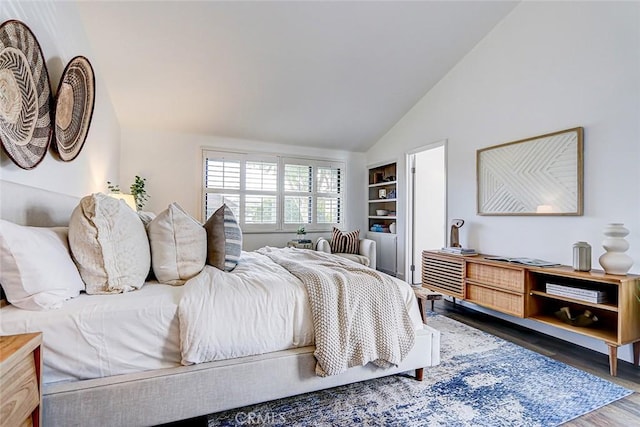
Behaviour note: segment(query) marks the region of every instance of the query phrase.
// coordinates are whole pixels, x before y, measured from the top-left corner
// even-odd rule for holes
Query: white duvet
[[[314,344],[313,324],[305,285],[301,281],[267,257],[255,252],[245,253],[240,264],[233,272],[228,273],[209,267],[185,284],[185,291],[179,307],[182,360],[183,365],[259,354]],[[398,285],[415,330],[421,328],[422,324],[414,294],[409,284],[393,278],[393,285]],[[213,315],[202,316],[205,312]]]
[[[9,305],[0,309],[0,334],[5,335],[39,331],[43,332],[43,383],[96,378],[177,366],[181,363],[198,363],[204,360],[218,360],[264,353],[313,344],[314,340],[313,329],[305,288],[301,282],[265,256],[252,252],[243,252],[239,266],[229,274],[208,266],[198,275],[182,286],[175,286],[147,283],[140,290],[114,295],[82,295],[64,303],[62,309],[45,311],[27,311]],[[214,317],[197,319],[202,329],[180,331],[178,311],[187,312],[200,304],[210,304]],[[397,279],[392,279],[401,291],[415,328],[421,328],[422,324],[414,295],[409,285]],[[213,345],[205,349],[191,347],[196,334],[211,334]]]
[[[265,256],[252,252],[244,252],[238,266],[230,273],[208,266],[197,276],[185,283],[185,290],[179,309],[181,330],[182,364],[190,364],[246,356],[313,344],[314,340],[312,321],[305,288],[299,280]],[[192,318],[192,313],[210,313],[214,316]],[[207,342],[207,347],[199,347],[201,342]]]

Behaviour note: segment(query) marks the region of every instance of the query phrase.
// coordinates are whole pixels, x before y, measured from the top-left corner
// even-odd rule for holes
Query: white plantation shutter
[[[338,224],[342,223],[342,207],[343,203],[342,194],[342,174],[343,168],[337,165],[317,166],[317,197],[316,220],[318,224]]]
[[[313,215],[313,200],[312,196],[313,192],[313,167],[309,165],[285,163],[284,168],[284,224],[290,224],[307,225],[312,223]]]
[[[344,163],[246,153],[234,153],[203,150],[204,168],[204,181],[203,192],[204,206],[203,213],[205,221],[224,202],[231,208],[244,231],[292,231],[302,224],[310,231],[326,231],[343,222],[344,203],[343,192]]]
[[[339,197],[318,197],[317,201],[318,206],[316,210],[317,214],[317,224],[337,224],[341,223],[341,201]]]
[[[245,185],[246,193],[244,207],[244,224],[277,224],[277,189],[278,167],[277,158],[273,161],[245,161]]]
[[[268,162],[246,161],[246,190],[254,190],[276,192],[277,190],[277,162]]]
[[[225,204],[231,209],[234,214],[235,218],[240,218],[240,194],[230,194],[210,193],[206,193],[205,200],[205,210],[206,208],[205,218],[209,218],[219,207]]]
[[[211,159],[207,164],[207,172],[206,176],[208,188],[223,189],[240,189],[240,160]]]
[[[208,219],[215,211],[219,207],[223,204],[227,204],[232,210],[237,219],[240,217],[240,211],[241,159],[228,153],[226,156],[218,156],[205,159],[205,191],[204,209],[205,211],[204,220]]]
[[[337,167],[327,166],[319,166],[317,169],[318,193],[332,193],[339,194],[341,190],[341,169]]]

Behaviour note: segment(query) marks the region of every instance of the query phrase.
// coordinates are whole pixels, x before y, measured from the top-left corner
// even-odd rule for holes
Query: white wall
[[[177,202],[188,212],[196,218],[201,220],[202,164],[202,147],[232,150],[248,150],[260,152],[341,160],[346,161],[347,177],[347,185],[345,196],[348,201],[348,209],[345,220],[345,229],[366,229],[365,212],[365,199],[366,171],[363,153],[353,153],[344,151],[310,148],[259,141],[244,140],[213,136],[178,133],[157,132],[124,128],[122,134],[122,158],[119,182],[122,189],[128,188],[135,176],[139,175],[147,179],[147,190],[151,197],[145,209],[156,213],[162,211],[172,202]],[[278,233],[244,233],[243,250],[253,250],[266,245],[283,246],[295,236],[289,232]],[[308,233],[309,238],[316,238],[319,234]]]
[[[64,68],[70,59],[77,55],[85,55],[92,64],[96,77],[96,92],[95,105],[91,126],[84,147],[77,158],[70,162],[63,162],[55,158],[50,149],[41,163],[32,170],[24,170],[15,165],[3,150],[0,156],[0,179],[80,197],[93,192],[104,190],[105,182],[109,177],[119,175],[120,143],[120,128],[109,97],[100,75],[100,65],[93,56],[85,35],[83,26],[74,4],[66,2],[24,2],[3,0],[0,4],[0,20],[17,19],[25,23],[32,31],[40,44],[48,69],[52,94],[56,91]]]
[[[589,242],[593,248],[592,266],[599,267],[597,259],[601,253],[602,229],[608,222],[624,222],[631,232],[627,239],[631,246],[628,253],[635,261],[632,272],[640,273],[640,108],[640,2],[524,2],[519,5],[408,112],[406,116],[367,153],[367,162],[372,163],[441,139],[448,139],[448,218],[463,218],[466,222],[460,233],[461,243],[485,253],[540,258],[571,265],[572,259],[572,243],[581,240]],[[476,211],[475,153],[477,149],[569,128],[583,126],[585,130],[584,215],[579,217],[503,217],[477,216]],[[627,345],[621,351],[621,357],[630,361],[631,349]],[[406,225],[399,220],[399,238],[404,239],[403,230]],[[590,342],[593,347],[604,350],[602,343]],[[404,264],[404,253],[399,253],[399,262]],[[397,173],[400,178],[406,176],[403,169]],[[578,336],[570,336],[573,341],[581,341]]]

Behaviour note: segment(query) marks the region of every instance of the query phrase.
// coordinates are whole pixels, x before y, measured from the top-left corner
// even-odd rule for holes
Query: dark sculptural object
[[[449,248],[450,247],[461,247],[459,240],[459,228],[463,226],[464,222],[464,220],[460,219],[453,219],[451,223],[450,240]]]

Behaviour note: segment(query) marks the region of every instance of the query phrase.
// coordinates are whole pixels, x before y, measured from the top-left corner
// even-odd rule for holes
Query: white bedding
[[[180,305],[180,329],[182,344],[182,363],[186,365],[258,354],[314,344],[314,330],[305,284],[266,256],[253,252],[243,252],[241,261],[233,272],[227,273],[212,267],[208,267],[185,284],[185,293]],[[400,290],[415,330],[422,328],[422,323],[414,293],[408,284],[392,277]],[[202,315],[192,320],[192,313],[215,313],[215,317]]]
[[[180,365],[180,354],[177,307],[184,288],[147,282],[140,290],[120,294],[106,295],[82,295],[64,303],[61,309],[42,311],[23,310],[10,305],[0,309],[0,334],[5,335],[39,331],[43,332],[43,383],[94,378],[176,366]]]
[[[44,342],[44,383],[94,378],[178,366],[181,362],[198,363],[190,357],[181,358],[178,309],[182,296],[186,296],[185,305],[197,303],[197,293],[192,294],[190,287],[196,286],[214,295],[216,318],[206,320],[215,336],[216,345],[209,350],[214,360],[218,360],[268,352],[313,344],[313,327],[304,284],[264,256],[253,252],[243,252],[241,262],[233,272],[227,273],[208,266],[198,275],[181,287],[148,283],[139,290],[115,295],[83,295],[65,303],[60,310],[29,311],[7,306],[0,309],[0,335],[37,331],[42,331]],[[401,291],[415,330],[423,328],[415,297],[409,285],[394,278]]]
[[[243,252],[241,261],[231,274],[209,266],[185,284],[185,294],[180,306],[182,350],[182,363],[186,365],[208,361],[233,358],[310,345],[314,342],[313,325],[305,287],[298,279],[263,255],[252,252]],[[203,305],[208,305],[206,313],[215,313],[215,317],[199,317],[187,327],[184,319],[192,312],[198,312]],[[204,349],[200,345],[203,334],[208,336],[208,346]]]

